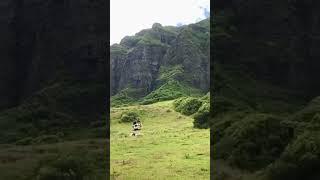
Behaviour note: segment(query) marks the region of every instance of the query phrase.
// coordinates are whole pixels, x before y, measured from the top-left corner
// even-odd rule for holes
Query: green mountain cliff
[[[112,105],[128,103],[134,101],[141,101],[144,103],[149,103],[164,100],[174,99],[184,95],[206,94],[209,90],[209,54],[210,50],[209,34],[210,30],[209,25],[209,18],[194,24],[186,25],[181,27],[163,26],[158,23],[154,24],[151,29],[142,30],[133,36],[128,36],[122,39],[120,44],[115,44],[111,46],[111,76],[110,80],[111,84],[111,93],[112,97],[111,101]]]
[[[320,65],[319,58],[319,27],[318,19],[320,15],[316,9],[320,7],[319,2],[298,0],[290,1],[276,1],[236,0],[232,1],[216,1],[212,26],[213,51],[212,76],[212,117],[210,122],[212,130],[212,144],[213,162],[219,163],[220,167],[212,170],[212,176],[221,179],[319,179],[320,149],[318,115],[320,111],[318,101],[320,93],[320,85],[318,81]]]

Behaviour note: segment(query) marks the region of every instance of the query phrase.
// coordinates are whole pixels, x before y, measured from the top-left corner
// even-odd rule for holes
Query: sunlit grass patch
[[[208,129],[197,129],[193,128],[193,121],[192,117],[185,116],[173,110],[173,101],[164,101],[153,104],[130,106],[123,108],[113,108],[111,111],[111,142],[111,170],[110,168],[111,179],[189,179],[209,179],[210,169],[210,143],[209,139],[210,135]],[[136,137],[129,136],[131,131],[131,123],[118,123],[121,113],[130,110],[143,111],[141,118],[143,125],[143,129],[141,130],[142,136]]]

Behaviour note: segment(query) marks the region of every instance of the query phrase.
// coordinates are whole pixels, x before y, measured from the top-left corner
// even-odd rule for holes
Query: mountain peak
[[[162,28],[162,25],[159,23],[155,23],[152,25],[152,29],[158,28]]]

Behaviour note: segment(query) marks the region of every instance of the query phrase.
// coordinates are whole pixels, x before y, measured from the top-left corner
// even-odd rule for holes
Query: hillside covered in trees
[[[319,179],[320,155],[320,128],[319,109],[320,84],[318,79],[320,75],[319,46],[320,15],[318,10],[320,6],[318,1],[295,0],[291,1],[230,0],[230,1],[214,1],[214,14],[212,26],[212,42],[213,60],[212,69],[213,83],[211,87],[212,101],[211,137],[212,161],[218,165],[212,169],[212,176],[218,179],[310,179]]]

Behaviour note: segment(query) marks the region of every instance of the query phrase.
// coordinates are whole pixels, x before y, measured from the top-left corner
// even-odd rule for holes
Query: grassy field
[[[208,129],[194,129],[192,117],[185,116],[174,111],[172,105],[173,101],[165,101],[149,105],[138,105],[111,109],[110,148],[111,153],[110,157],[111,169],[110,168],[111,179],[128,180],[139,180],[156,179],[161,180],[179,179],[183,180],[194,179],[201,180],[209,179],[210,175],[210,134]],[[118,123],[122,113],[127,111],[134,111],[140,114],[143,125],[141,132],[142,136],[130,136],[131,130],[131,123]]]
[[[106,151],[106,139],[89,139],[85,140],[70,141],[50,144],[19,146],[10,144],[6,145],[0,145],[0,180],[31,180],[38,179],[42,180],[57,179],[63,179],[56,177],[61,173],[79,168],[88,170],[90,170],[81,176],[86,180],[102,180],[106,179],[106,164],[107,160]],[[41,173],[41,178],[38,177]]]

